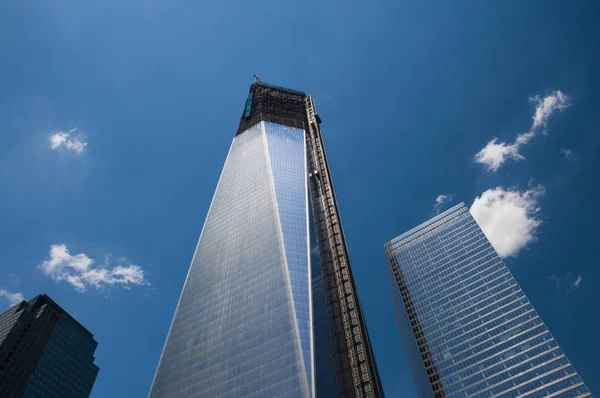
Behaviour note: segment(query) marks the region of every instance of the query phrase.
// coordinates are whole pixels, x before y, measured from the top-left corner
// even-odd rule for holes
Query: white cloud
[[[558,90],[553,92],[549,95],[543,98],[538,95],[530,98],[530,101],[536,104],[536,108],[534,116],[532,118],[533,120],[532,131],[540,127],[546,127],[548,118],[556,111],[562,111],[570,106],[571,97]]]
[[[120,259],[125,265],[120,264],[112,267],[108,264],[101,266],[94,266],[95,261],[83,253],[72,255],[65,244],[57,244],[50,247],[49,258],[42,263],[40,267],[45,274],[49,276],[57,282],[64,281],[70,284],[79,292],[84,292],[90,285],[98,289],[105,287],[122,287],[127,288],[131,285],[143,285],[148,283],[144,278],[144,272],[140,266],[127,263],[126,259]]]
[[[525,247],[536,238],[535,232],[542,222],[537,216],[539,211],[538,200],[544,193],[544,188],[540,185],[523,192],[516,190],[509,190],[499,187],[485,191],[481,196],[475,199],[469,210],[501,257],[516,257],[519,251]]]
[[[434,211],[435,209],[436,214],[439,214],[444,204],[449,203],[453,200],[454,196],[455,195],[449,194],[441,194],[436,198],[434,206]]]
[[[561,154],[563,154],[566,159],[572,161],[576,161],[577,159],[577,157],[573,151],[569,149],[561,148],[560,150]]]
[[[87,143],[82,141],[82,139],[79,135],[75,136],[73,135],[77,132],[77,128],[69,130],[68,132],[58,132],[50,136],[49,140],[51,149],[56,150],[63,147],[77,154],[81,154],[86,149]]]
[[[519,152],[519,147],[528,143],[536,134],[540,127],[546,127],[548,118],[556,111],[561,111],[570,106],[570,97],[560,91],[555,91],[542,99],[540,96],[530,98],[530,101],[536,103],[536,107],[532,125],[529,131],[518,135],[513,143],[499,142],[497,138],[494,138],[487,143],[485,147],[478,152],[475,156],[475,162],[485,165],[488,171],[497,171],[504,163],[507,159],[521,160],[526,159]]]
[[[497,171],[507,159],[511,158],[517,160],[525,159],[518,151],[518,146],[516,143],[512,144],[507,144],[504,142],[498,142],[497,138],[493,138],[487,145],[476,154],[475,161],[486,166],[488,171]]]
[[[12,306],[24,300],[24,297],[22,293],[13,293],[3,289],[0,289],[0,297],[5,297],[9,302],[10,306]]]

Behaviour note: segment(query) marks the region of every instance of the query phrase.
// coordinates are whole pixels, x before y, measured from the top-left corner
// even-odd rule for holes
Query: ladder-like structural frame
[[[326,305],[335,363],[338,395],[342,397],[384,397],[362,310],[357,293],[339,213],[320,129],[321,121],[316,111],[314,102],[309,95],[305,99],[308,124],[306,128],[310,194],[324,285]]]

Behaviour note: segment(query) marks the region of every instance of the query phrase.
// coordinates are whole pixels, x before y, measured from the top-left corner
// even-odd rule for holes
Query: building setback
[[[94,354],[97,344],[92,334],[45,294],[37,296],[29,301],[23,301],[0,313],[0,397],[6,398],[79,397],[89,397],[99,369],[94,363]]]
[[[251,85],[236,135],[233,140],[196,248],[149,394],[153,398],[178,397],[315,397],[382,397],[383,393],[355,286],[320,130],[320,120],[311,97],[301,92],[258,82]]]
[[[465,205],[461,203],[385,244],[397,320],[411,369],[420,397],[590,397],[591,393],[557,343]]]

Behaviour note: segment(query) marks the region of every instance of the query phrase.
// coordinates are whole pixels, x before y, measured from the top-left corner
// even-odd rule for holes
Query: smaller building
[[[398,324],[419,396],[431,398],[454,397],[525,397],[529,398],[554,397],[591,397],[591,393],[534,308],[465,205],[461,203],[385,244],[392,285],[392,292]]]
[[[72,397],[89,397],[99,369],[94,363],[94,355],[97,345],[92,334],[45,294],[37,296],[29,301],[22,301],[0,314],[0,397],[7,398],[28,397]]]

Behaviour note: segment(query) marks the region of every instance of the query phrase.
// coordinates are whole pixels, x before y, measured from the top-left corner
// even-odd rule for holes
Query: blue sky
[[[532,302],[592,391],[600,392],[598,349],[600,271],[595,251],[599,240],[600,104],[600,58],[598,54],[600,6],[595,1],[465,2],[331,2],[223,2],[110,0],[99,2],[3,1],[0,5],[0,307],[6,308],[13,299],[47,293],[94,333],[98,341],[97,362],[101,369],[92,396],[97,397],[141,397],[147,394],[202,224],[240,116],[253,72],[265,81],[306,91],[316,100],[356,279],[385,390],[389,397],[416,395],[392,313],[383,243],[433,216],[438,195],[452,196],[439,209],[461,201],[477,207],[478,217]],[[487,157],[476,157],[494,137],[498,139],[488,148]],[[514,146],[519,135],[532,133],[524,143]],[[547,117],[534,121],[537,108]]]

